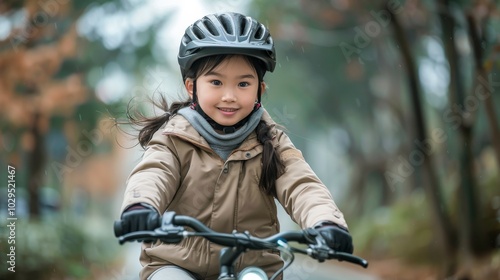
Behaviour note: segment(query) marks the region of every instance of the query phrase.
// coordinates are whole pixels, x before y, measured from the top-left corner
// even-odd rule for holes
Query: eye
[[[218,80],[214,80],[210,81],[210,83],[216,86],[218,86],[222,85],[222,82]]]
[[[248,87],[250,84],[247,82],[241,82],[237,85],[240,87]]]

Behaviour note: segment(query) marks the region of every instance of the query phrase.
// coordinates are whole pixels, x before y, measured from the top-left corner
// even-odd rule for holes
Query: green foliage
[[[423,191],[416,191],[409,196],[400,199],[390,207],[377,208],[369,214],[357,219],[353,219],[353,223],[350,228],[355,242],[357,252],[362,252],[367,255],[378,258],[382,257],[387,258],[400,258],[410,262],[432,264],[439,261],[439,257],[434,248],[438,245],[434,233],[432,217],[429,210],[429,206]],[[496,246],[498,236],[500,236],[500,222],[498,222],[500,205],[500,178],[498,174],[491,173],[480,181],[478,186],[482,193],[479,212],[481,213],[480,222],[486,233],[485,245],[487,246],[486,253]],[[450,216],[455,224],[460,223],[459,209],[452,206]],[[452,191],[448,193],[447,200],[454,202],[447,204],[457,205],[456,190],[448,186]]]
[[[417,191],[405,198],[398,200],[395,204],[385,208],[378,208],[370,215],[366,215],[354,223],[351,228],[355,242],[357,252],[363,252],[368,255],[379,258],[381,255],[385,258],[401,258],[421,263],[431,263],[436,260],[436,255],[431,253],[436,241],[433,232],[431,217],[424,192]]]
[[[111,265],[117,254],[118,248],[116,240],[112,235],[110,226],[111,222],[100,219],[69,217],[62,214],[48,217],[44,220],[38,221],[19,219],[16,224],[15,246],[16,250],[16,266],[15,279],[92,279],[91,270],[97,265],[102,268]],[[5,242],[0,242],[0,251],[8,252],[10,245]],[[7,228],[5,224],[1,224],[2,230]],[[1,273],[11,273],[4,269]],[[0,278],[4,279],[5,275],[0,274]]]

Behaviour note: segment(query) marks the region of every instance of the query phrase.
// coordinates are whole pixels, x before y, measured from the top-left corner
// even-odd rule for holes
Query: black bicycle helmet
[[[178,60],[183,78],[188,68],[190,68],[195,61],[206,56],[222,54],[241,54],[255,57],[261,60],[265,63],[267,71],[273,72],[276,62],[274,43],[272,38],[267,28],[262,24],[250,17],[237,13],[227,12],[229,13],[210,14],[195,22],[187,28],[181,42],[179,50]]]

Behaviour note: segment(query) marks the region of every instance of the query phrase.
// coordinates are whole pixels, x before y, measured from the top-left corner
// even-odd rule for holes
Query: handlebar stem
[[[234,277],[235,274],[234,263],[236,260],[244,251],[245,250],[240,247],[225,247],[227,248],[223,248],[220,252],[220,277]]]

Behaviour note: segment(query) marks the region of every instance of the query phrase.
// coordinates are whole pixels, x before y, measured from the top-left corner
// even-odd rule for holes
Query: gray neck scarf
[[[263,112],[262,107],[255,111],[244,125],[233,133],[225,134],[218,134],[213,128],[198,112],[188,107],[186,107],[179,110],[178,114],[186,118],[197,131],[209,144],[212,149],[225,161],[228,157],[230,153],[240,145],[251,132],[255,130],[262,116]]]

